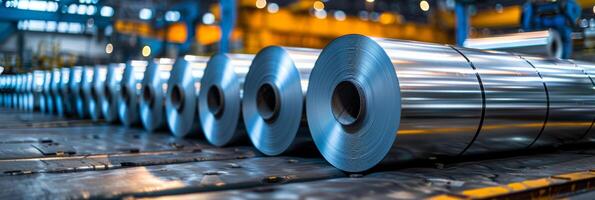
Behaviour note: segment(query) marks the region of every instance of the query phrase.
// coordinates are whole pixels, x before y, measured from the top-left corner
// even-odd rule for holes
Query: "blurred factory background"
[[[356,33],[372,36],[440,43],[464,45],[467,38],[479,38],[499,35],[552,29],[558,32],[560,44],[549,48],[559,48],[564,52],[557,57],[594,60],[593,54],[595,46],[595,0],[402,0],[398,1],[384,0],[362,0],[352,1],[330,0],[178,0],[165,1],[147,0],[0,0],[0,64],[10,72],[25,71],[31,69],[47,69],[53,67],[117,62],[154,57],[174,57],[185,54],[210,55],[216,52],[255,53],[263,47],[271,45],[322,48],[331,40],[345,34]],[[519,45],[528,45],[524,39]]]

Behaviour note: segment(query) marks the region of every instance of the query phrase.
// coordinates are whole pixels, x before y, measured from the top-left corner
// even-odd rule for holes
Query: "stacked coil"
[[[143,126],[146,130],[151,132],[165,127],[166,116],[165,115],[165,96],[168,87],[167,83],[170,77],[173,66],[175,60],[164,58],[154,59],[150,61],[144,74],[144,78],[142,81],[142,87],[140,103],[140,113]]]
[[[246,75],[250,68],[254,55],[240,54],[216,54],[209,59],[203,77],[200,82],[203,89],[199,91],[198,100],[198,108],[201,127],[207,141],[216,146],[225,146],[239,141],[246,135],[241,120],[241,103],[244,83]]]
[[[201,88],[200,81],[203,75],[208,59],[207,57],[193,56],[188,55],[181,58],[176,59],[167,84],[166,103],[166,109],[167,123],[170,131],[177,137],[182,137],[194,131],[199,131],[199,126],[197,116],[197,95]]]
[[[290,48],[272,46],[263,49],[256,55],[248,72],[244,86],[242,108],[243,119],[250,138],[255,147],[266,155],[278,155],[305,140],[309,139],[303,113],[304,100],[309,81],[309,76],[320,51],[316,49]]]
[[[148,62],[140,60],[132,60],[127,63],[123,75],[121,82],[120,91],[118,102],[118,111],[119,117],[121,121],[125,126],[129,127],[138,124],[140,121],[140,116],[138,112],[140,94],[142,87],[141,83],[143,79],[145,70],[146,70]]]

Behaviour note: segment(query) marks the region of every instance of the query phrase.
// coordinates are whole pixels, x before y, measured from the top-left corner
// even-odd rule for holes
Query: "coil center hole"
[[[121,95],[125,103],[128,104],[130,96],[130,93],[126,86],[122,86],[120,90]]]
[[[170,97],[171,103],[173,107],[180,111],[183,109],[184,97],[184,93],[179,85],[175,85],[172,87],[172,91]]]
[[[352,126],[356,125],[358,121],[360,121],[364,114],[365,102],[364,96],[362,91],[358,84],[353,81],[341,81],[335,88],[332,95],[331,106],[333,114],[335,118],[341,125],[346,126]]]
[[[213,85],[209,87],[207,94],[207,103],[209,111],[216,117],[220,117],[223,112],[224,108],[224,98],[222,90],[217,86]]]
[[[104,85],[104,88],[106,100],[110,105],[112,102],[112,95],[110,87],[108,85]]]
[[[268,83],[263,83],[259,88],[257,92],[257,111],[265,121],[269,121],[269,122],[274,120],[278,114],[280,105],[279,95],[277,89],[272,84]]]
[[[154,98],[154,93],[151,87],[145,86],[143,86],[143,88],[142,97],[145,102],[147,102],[148,105],[152,106]]]

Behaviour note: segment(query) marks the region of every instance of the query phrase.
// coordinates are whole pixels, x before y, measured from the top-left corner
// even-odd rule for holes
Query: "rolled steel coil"
[[[120,85],[121,85],[119,98],[118,101],[118,111],[119,117],[123,125],[128,127],[136,125],[140,122],[139,106],[139,102],[140,94],[142,87],[141,83],[143,79],[145,70],[146,70],[148,63],[147,61],[139,60],[132,60],[127,62]]]
[[[156,59],[153,59],[149,62],[142,81],[142,87],[140,103],[140,109],[141,119],[143,126],[147,131],[152,132],[166,127],[165,116],[165,96],[168,87],[167,82],[169,79],[173,66],[175,60],[167,58],[160,58]]]
[[[51,91],[52,77],[53,70],[45,70],[44,73],[43,79],[42,98],[41,96],[42,103],[40,106],[40,111],[44,113],[49,114],[53,113],[55,108],[53,99]]]
[[[58,87],[60,91],[60,99],[62,107],[57,111],[59,111],[58,115],[61,116],[66,116],[73,112],[75,106],[71,104],[70,99],[69,81],[70,77],[70,68],[61,68],[60,71],[60,82],[58,86]]]
[[[81,98],[83,114],[82,118],[88,118],[92,117],[90,112],[96,108],[91,108],[91,106],[95,106],[92,92],[94,73],[94,67],[92,66],[84,66],[83,69],[81,81],[80,86]]]
[[[587,75],[568,61],[521,56],[503,52],[485,51],[415,42],[370,38],[359,35],[348,35],[337,38],[324,48],[311,74],[306,103],[307,117],[311,133],[316,145],[326,160],[341,170],[356,172],[369,169],[382,161],[393,162],[417,159],[431,159],[489,152],[512,151],[539,145],[556,145],[580,140],[587,132],[595,116],[595,91]]]
[[[67,98],[70,103],[72,109],[70,115],[75,116],[79,118],[84,118],[86,115],[86,111],[84,108],[84,104],[82,95],[81,90],[81,85],[83,74],[83,66],[75,66],[70,68],[68,88],[69,94],[68,98]]]
[[[64,113],[64,106],[63,99],[60,86],[61,86],[61,73],[62,69],[58,68],[53,68],[51,74],[51,79],[50,90],[53,98],[54,106],[54,110],[53,114],[60,115],[62,114],[60,113]]]
[[[208,62],[201,83],[202,90],[200,90],[198,97],[198,108],[201,127],[207,141],[216,146],[224,146],[238,141],[242,138],[246,138],[246,134],[243,123],[239,123],[241,120],[241,110],[242,90],[245,78],[255,55],[241,54],[224,54],[220,53],[211,57]]]
[[[97,121],[103,117],[101,106],[101,102],[103,102],[106,97],[104,84],[106,83],[108,69],[107,65],[95,65],[93,68],[93,73],[92,82],[90,87],[89,110],[89,115],[93,121]]]
[[[253,61],[245,80],[242,107],[242,115],[249,137],[257,149],[267,155],[278,155],[285,152],[293,146],[300,144],[309,139],[303,113],[304,100],[309,82],[308,78],[320,51],[316,49],[290,48],[272,46],[260,50]]]
[[[101,108],[104,119],[108,122],[112,123],[118,121],[118,98],[120,94],[121,82],[126,64],[124,63],[113,63],[108,65],[108,69],[104,86],[105,98],[101,99]]]
[[[32,77],[31,82],[31,86],[29,94],[30,102],[28,109],[30,112],[37,111],[41,111],[42,107],[46,107],[45,103],[44,92],[44,84],[46,71],[42,70],[34,70],[31,74]]]
[[[557,31],[551,30],[547,31],[540,31],[516,33],[479,38],[470,38],[465,41],[463,46],[469,48],[489,50],[494,50],[511,52],[543,56],[558,58],[562,58],[563,48],[561,37]]]
[[[24,94],[24,101],[23,110],[31,112],[33,111],[36,105],[34,93],[34,87],[38,85],[37,84],[36,78],[33,72],[30,72],[26,73],[25,83]]]
[[[203,76],[204,70],[209,57],[187,55],[182,58],[177,58],[174,64],[168,84],[166,96],[166,109],[167,123],[170,130],[176,137],[182,137],[192,132],[196,132],[200,131],[197,116],[196,102],[198,93],[200,89],[200,81]]]

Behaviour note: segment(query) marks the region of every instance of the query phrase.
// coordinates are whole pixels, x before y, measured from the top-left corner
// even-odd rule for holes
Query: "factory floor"
[[[274,157],[264,156],[248,145],[220,148],[208,145],[199,138],[178,139],[166,133],[145,133],[141,128],[128,128],[85,120],[63,119],[54,116],[6,109],[1,109],[0,114],[0,199],[79,199],[84,198],[105,199],[134,199],[138,198],[157,199],[373,199],[420,199],[424,198],[445,199],[517,199],[540,198],[595,199],[595,144],[576,145],[554,149],[542,149],[493,155],[474,156],[455,160],[440,160],[383,165],[361,174],[349,174],[336,169],[315,154],[309,153],[304,156],[299,154]]]

